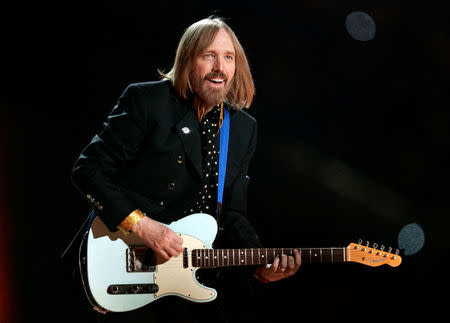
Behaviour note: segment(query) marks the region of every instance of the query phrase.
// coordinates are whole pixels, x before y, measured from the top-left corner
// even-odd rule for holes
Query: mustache
[[[220,72],[211,72],[207,74],[206,74],[204,78],[204,80],[207,80],[217,78],[221,78],[225,81],[229,80],[228,79],[228,78],[224,73]]]

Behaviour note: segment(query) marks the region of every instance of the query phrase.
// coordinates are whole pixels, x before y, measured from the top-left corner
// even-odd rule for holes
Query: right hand
[[[176,257],[180,255],[183,250],[182,243],[183,243],[183,239],[168,227],[146,216],[131,227],[131,231],[138,235],[145,244],[150,247],[163,262],[168,260],[172,257]]]

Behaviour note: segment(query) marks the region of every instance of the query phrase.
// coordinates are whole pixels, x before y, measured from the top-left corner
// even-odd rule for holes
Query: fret
[[[210,267],[214,267],[214,249],[210,249]]]
[[[214,249],[210,249],[210,267],[214,267]]]
[[[247,257],[247,249],[244,249],[244,252],[245,256],[244,257],[245,261],[244,265],[247,265],[247,260],[248,262]]]
[[[215,265],[215,251],[214,249],[210,249],[211,251],[211,257],[210,255],[211,259],[210,257],[211,261],[211,267],[214,267]]]
[[[207,250],[203,249],[202,248],[201,257],[201,261],[202,267],[205,267],[205,251]]]
[[[333,262],[332,250],[331,248],[327,248],[322,251],[322,257],[321,262],[326,263]]]
[[[207,249],[207,253],[208,267],[211,267],[211,249]]]
[[[313,248],[312,251],[313,249],[313,256],[314,262],[316,262],[320,261],[320,253],[318,249]]]
[[[215,249],[215,265],[216,267],[220,267],[220,251],[219,249]]]

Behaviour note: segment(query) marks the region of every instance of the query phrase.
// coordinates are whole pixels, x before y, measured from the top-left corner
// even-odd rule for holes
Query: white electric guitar
[[[168,262],[158,264],[150,249],[144,245],[138,236],[132,233],[125,236],[120,232],[110,232],[99,216],[95,218],[81,245],[79,258],[83,284],[88,298],[94,309],[102,313],[130,311],[144,306],[165,296],[178,296],[194,302],[210,302],[218,296],[216,290],[202,285],[196,280],[196,269],[201,268],[260,265],[272,263],[276,256],[283,254],[292,255],[294,249],[300,250],[302,263],[356,262],[371,266],[379,266],[385,264],[395,267],[401,263],[401,258],[398,254],[398,250],[392,255],[390,247],[386,253],[382,245],[379,251],[376,244],[372,248],[366,245],[352,243],[342,248],[258,248],[234,249],[211,249],[217,232],[217,222],[212,216],[203,213],[189,215],[167,226],[182,238],[184,251],[177,257],[171,258]]]

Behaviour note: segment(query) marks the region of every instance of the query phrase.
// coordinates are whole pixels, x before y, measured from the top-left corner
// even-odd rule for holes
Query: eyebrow
[[[209,52],[217,54],[217,51],[215,50],[210,50],[206,49],[202,51],[203,55],[205,53],[207,53]],[[224,53],[227,54],[237,55],[235,53],[235,51],[232,51],[228,50]]]

